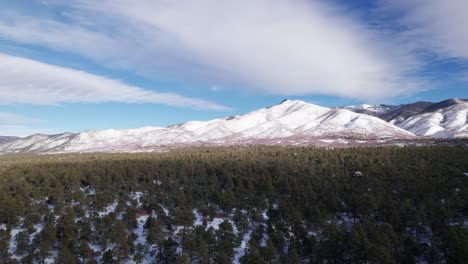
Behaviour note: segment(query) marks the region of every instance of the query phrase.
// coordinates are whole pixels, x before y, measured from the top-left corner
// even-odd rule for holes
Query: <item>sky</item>
[[[279,103],[285,98],[303,100],[310,103],[331,107],[370,103],[402,104],[417,101],[439,101],[449,98],[468,98],[468,1],[464,0],[321,0],[197,0],[189,1],[167,0],[0,0],[0,135],[23,136],[39,133],[51,134],[98,129],[164,126],[192,120],[206,120],[244,113]]]

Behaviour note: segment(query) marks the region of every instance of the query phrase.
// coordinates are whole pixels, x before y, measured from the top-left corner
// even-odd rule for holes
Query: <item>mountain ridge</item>
[[[148,127],[129,129],[90,130],[77,133],[66,133],[55,135],[34,135],[9,142],[0,145],[0,153],[35,153],[117,151],[146,151],[157,150],[163,147],[176,147],[208,144],[213,145],[254,144],[258,142],[281,142],[281,139],[287,139],[290,144],[304,144],[313,138],[344,138],[369,139],[414,138],[413,134],[373,116],[356,113],[346,109],[324,107],[297,100],[285,100],[279,104],[253,111],[245,114],[204,121],[193,121],[162,127]]]
[[[384,111],[370,111],[367,109],[377,109],[380,105],[367,105],[349,106],[344,108],[360,113],[365,112],[370,115],[378,117],[388,122],[413,133],[418,136],[425,136],[442,138],[451,137],[468,137],[468,99],[452,98],[438,102],[417,102],[409,104],[404,104],[397,106],[390,106]]]
[[[153,151],[183,147],[259,144],[312,145],[341,146],[356,143],[363,143],[367,141],[382,142],[389,140],[416,140],[422,138],[441,138],[468,137],[468,100],[454,98],[435,103],[421,102],[396,106],[388,105],[366,105],[330,108],[317,105],[298,100],[284,100],[278,104],[242,114],[204,121],[192,121],[161,127],[148,126],[139,128],[123,129],[89,130],[78,133],[65,133],[53,135],[37,134],[0,143],[0,154],[13,153],[51,153],[84,152],[130,152]]]

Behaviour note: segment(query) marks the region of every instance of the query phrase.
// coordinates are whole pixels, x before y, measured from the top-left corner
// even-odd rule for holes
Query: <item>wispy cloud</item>
[[[54,105],[64,103],[93,103],[112,102],[135,103],[153,103],[164,104],[174,106],[216,110],[226,110],[229,108],[205,100],[193,98],[188,98],[177,94],[167,93],[159,93],[134,86],[126,84],[120,81],[68,68],[61,67],[23,58],[21,58],[0,53],[0,104],[25,104]]]
[[[10,113],[0,112],[0,124],[29,124],[36,123],[44,121],[43,120],[31,118],[26,117]]]
[[[415,0],[411,1],[403,0],[385,0],[381,2],[380,10],[383,14],[395,17],[402,27],[404,35],[411,41],[418,44],[418,49],[425,49],[436,54],[441,58],[464,59],[468,59],[468,27],[468,18],[467,14],[468,8],[468,1],[464,0]]]
[[[20,42],[39,44],[50,48],[74,52],[115,67],[131,68],[139,72],[150,74],[168,72],[176,76],[194,78],[226,87],[247,87],[270,94],[283,95],[299,95],[322,94],[362,99],[374,99],[392,97],[413,93],[425,87],[425,79],[415,77],[421,63],[420,59],[393,38],[370,27],[329,2],[300,0],[294,1],[268,0],[246,1],[211,0],[189,1],[142,0],[138,1],[110,0],[95,1],[81,0],[71,3],[67,1],[51,1],[67,6],[67,22],[53,18],[34,17],[3,14],[0,20],[0,36]]]

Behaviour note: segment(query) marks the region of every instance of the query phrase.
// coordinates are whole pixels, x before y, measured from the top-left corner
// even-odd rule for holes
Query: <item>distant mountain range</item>
[[[9,136],[8,136],[0,136],[0,144],[12,141],[20,138],[17,137]]]
[[[449,99],[437,103],[425,102],[418,102],[410,104],[405,104],[397,106],[387,105],[363,105],[344,107],[347,109],[356,112],[378,117],[388,122],[413,133],[418,136],[441,137],[441,138],[456,137],[468,137],[468,99]]]
[[[363,142],[370,140],[381,142],[398,139],[410,140],[417,139],[421,136],[438,137],[468,137],[467,115],[468,111],[468,100],[451,99],[437,103],[420,102],[398,106],[384,105],[363,105],[338,108],[328,108],[296,100],[285,100],[277,105],[257,110],[246,114],[207,121],[194,121],[166,127],[147,127],[135,129],[117,129],[85,131],[80,133],[67,133],[56,135],[45,135],[41,134],[0,142],[0,153],[55,153],[78,152],[136,152],[195,146],[211,146],[245,144],[278,144],[299,145],[319,143],[332,143],[346,144],[350,141]]]

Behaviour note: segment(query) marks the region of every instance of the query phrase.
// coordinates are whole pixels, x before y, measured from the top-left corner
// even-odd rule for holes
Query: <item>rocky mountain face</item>
[[[414,134],[374,116],[358,113],[345,109],[323,107],[296,100],[286,100],[279,104],[241,115],[207,121],[194,121],[167,127],[147,127],[135,129],[114,129],[98,131],[87,131],[75,134],[67,133],[56,135],[45,135],[39,134],[0,144],[0,153],[21,153],[25,152],[42,153],[73,152],[111,152],[118,151],[124,152],[151,151],[166,148],[175,148],[183,146],[211,145],[253,144],[274,143],[297,144],[308,141],[303,139],[319,138],[391,139],[400,138],[413,138]]]

